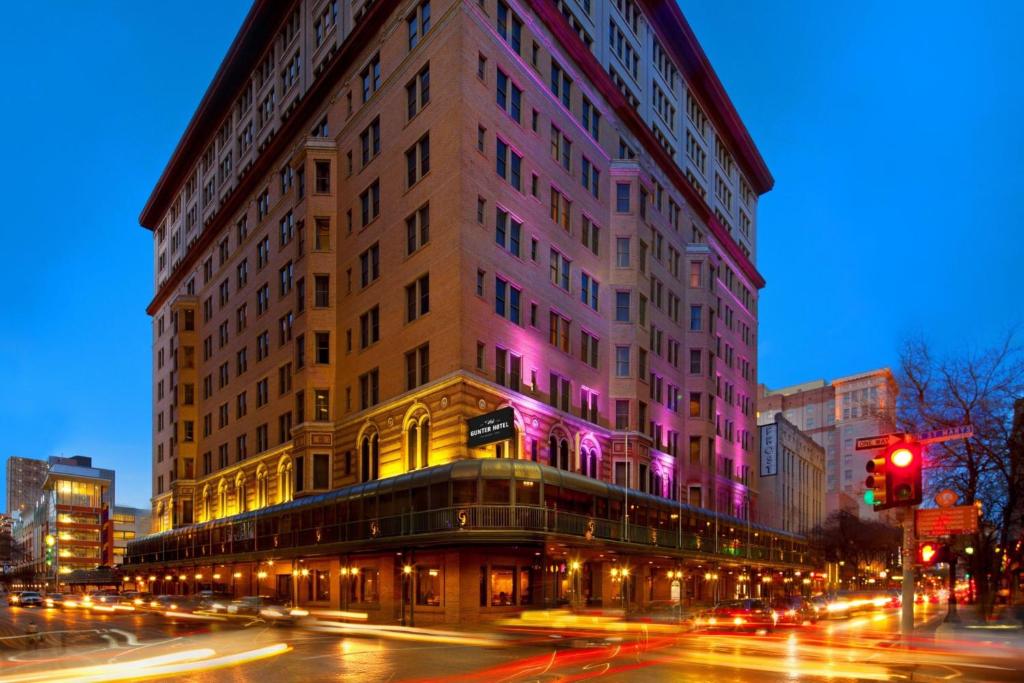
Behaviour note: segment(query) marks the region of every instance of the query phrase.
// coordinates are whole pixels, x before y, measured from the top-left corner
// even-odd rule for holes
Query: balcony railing
[[[579,537],[581,542],[597,540],[692,554],[700,558],[793,564],[810,563],[808,550],[787,542],[767,545],[745,542],[743,531],[717,537],[712,529],[700,534],[672,523],[655,527],[582,515],[539,506],[468,505],[426,511],[412,511],[397,515],[289,528],[298,515],[287,518],[269,514],[267,519],[250,519],[183,529],[157,537],[141,539],[130,544],[126,564],[207,560],[220,556],[293,550],[315,553],[318,547],[341,543],[362,543],[370,547],[376,541],[433,534],[467,535],[476,532],[506,532],[551,533]]]

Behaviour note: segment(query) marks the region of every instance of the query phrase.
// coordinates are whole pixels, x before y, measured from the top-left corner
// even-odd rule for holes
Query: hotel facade
[[[153,535],[129,545],[126,563],[177,592],[212,583],[240,592],[272,589],[312,604],[372,606],[389,620],[400,602],[414,602],[436,620],[458,621],[551,601],[636,602],[673,595],[696,599],[750,590],[752,571],[805,571],[810,562],[801,538],[758,525],[756,397],[757,299],[764,282],[755,266],[757,201],[774,180],[675,3],[475,0],[266,2],[256,1],[141,214],[140,223],[153,232]],[[467,420],[510,407],[514,425],[505,440],[469,447]]]

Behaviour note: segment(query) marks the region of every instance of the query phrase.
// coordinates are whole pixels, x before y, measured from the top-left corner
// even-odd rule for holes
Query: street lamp
[[[405,604],[407,599],[408,587],[411,581],[412,566],[407,564],[402,567],[402,591],[401,614],[401,624],[404,628],[406,624],[405,613]],[[410,605],[410,626],[412,626],[413,616],[411,603]],[[409,602],[412,603],[412,595],[408,596]]]

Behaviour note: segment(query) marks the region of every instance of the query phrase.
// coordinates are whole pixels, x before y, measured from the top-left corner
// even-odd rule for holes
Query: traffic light
[[[911,442],[903,442],[892,446],[886,451],[885,507],[905,507],[920,504],[922,500],[922,450],[920,444]]]
[[[866,470],[868,473],[865,483],[866,490],[864,496],[865,502],[869,505],[871,505],[877,510],[885,509],[886,497],[886,463],[887,461],[885,457],[876,457],[866,462]]]
[[[950,551],[948,545],[930,541],[918,544],[917,557],[917,563],[926,566],[931,566],[935,564],[949,562]]]
[[[52,567],[54,562],[55,554],[55,546],[56,538],[51,534],[47,534],[44,540],[46,548],[45,551],[45,563],[47,567]]]

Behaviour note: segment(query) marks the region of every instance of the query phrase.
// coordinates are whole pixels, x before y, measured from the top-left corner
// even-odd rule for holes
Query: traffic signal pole
[[[906,508],[903,521],[903,567],[901,618],[901,633],[906,640],[913,633],[914,625],[914,591],[915,587],[914,576],[915,552],[914,527],[914,507]]]

